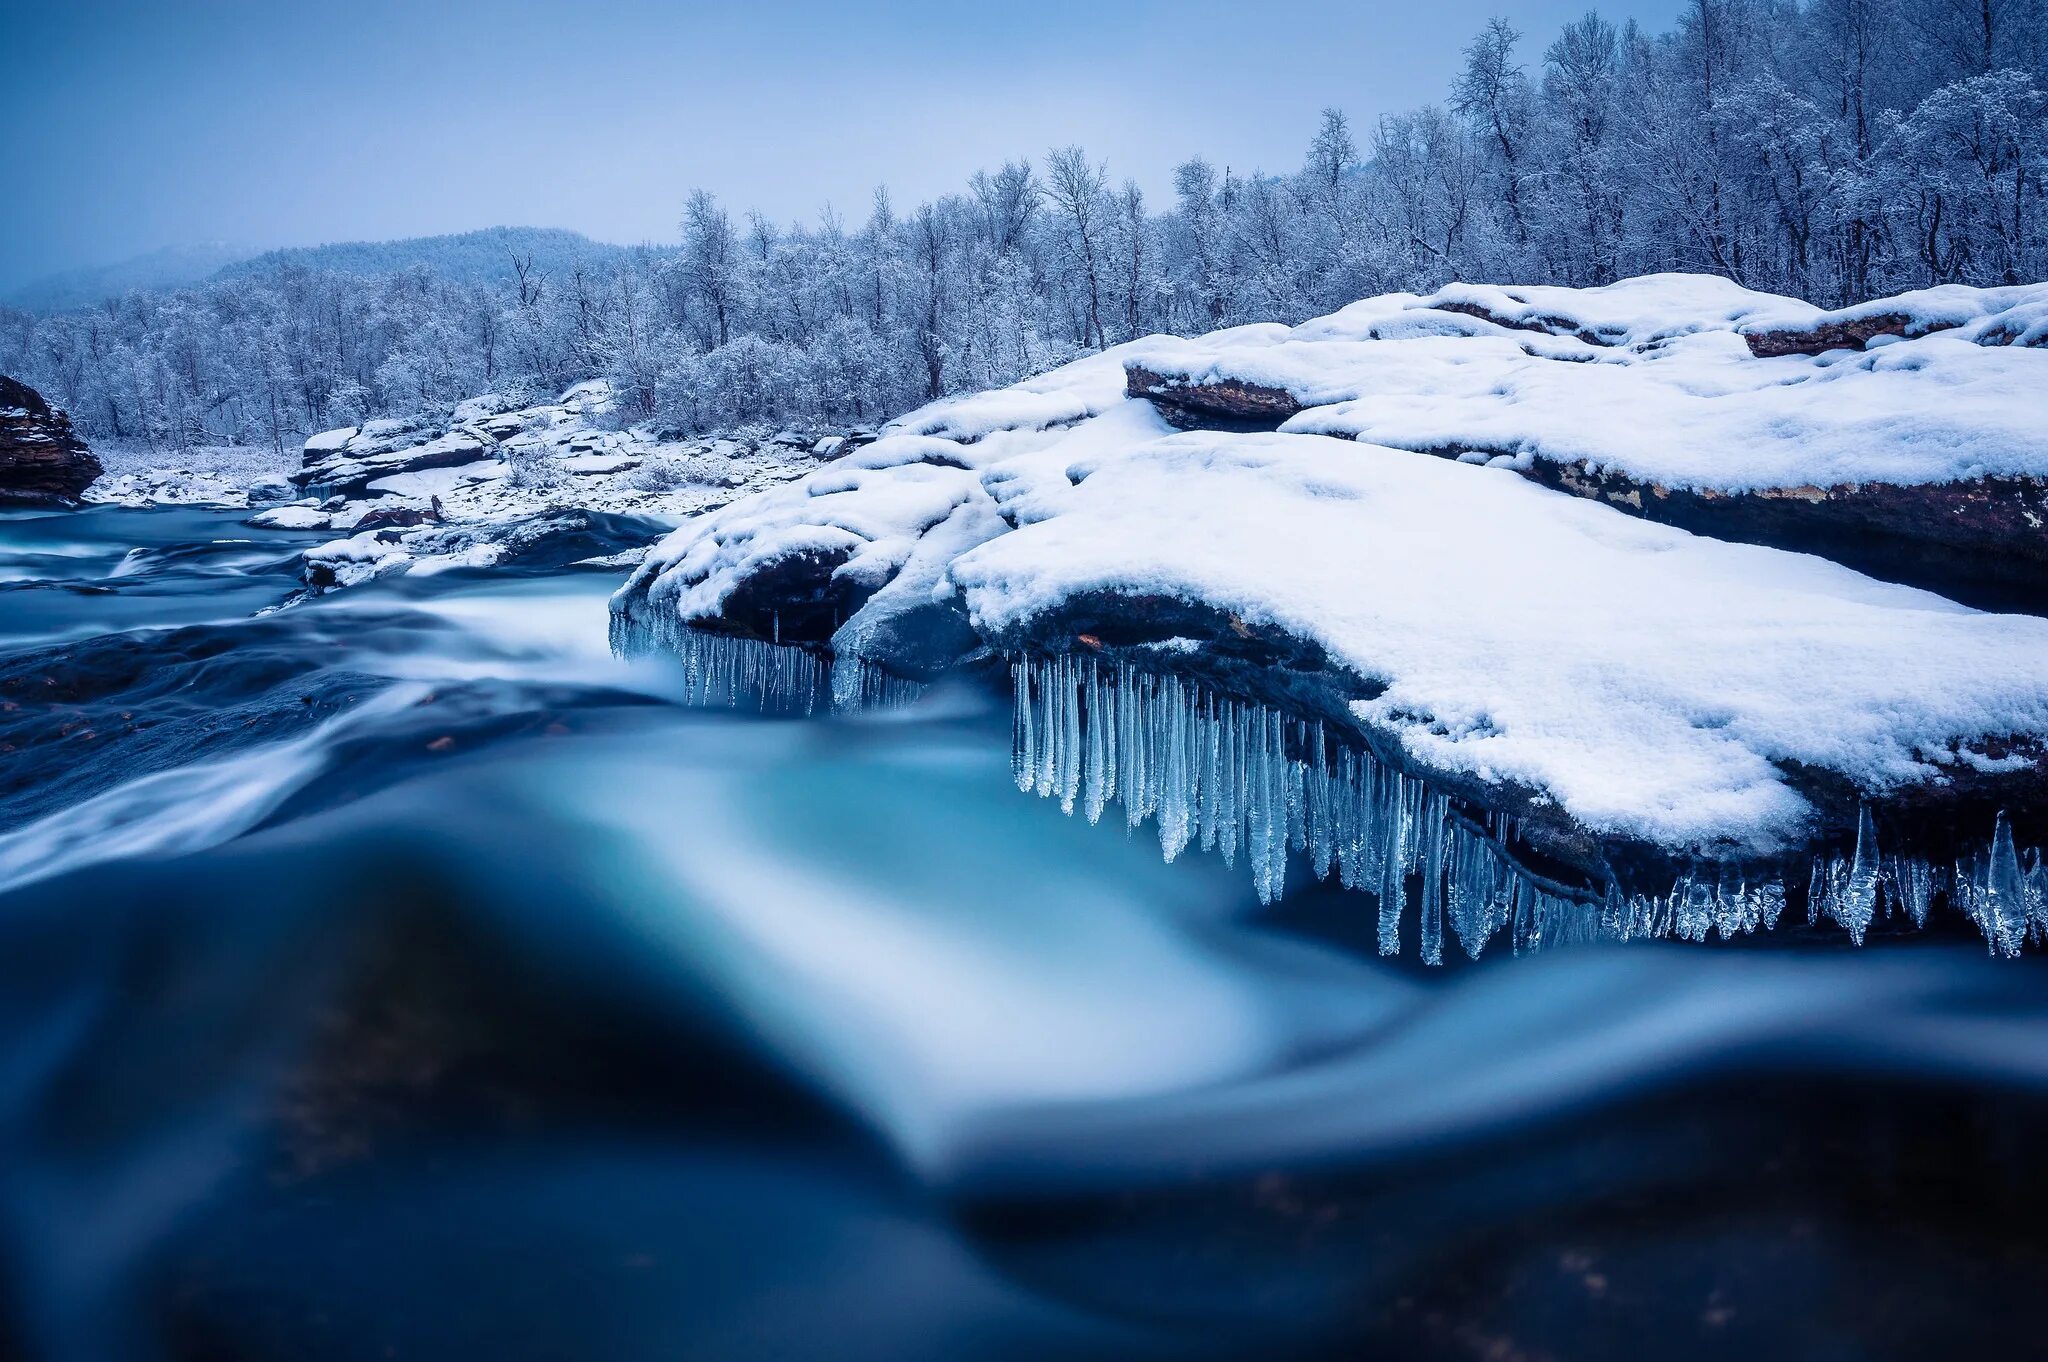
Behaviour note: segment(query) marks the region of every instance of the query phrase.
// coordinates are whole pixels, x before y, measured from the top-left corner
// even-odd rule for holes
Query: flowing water
[[[2048,990],[2039,960],[1995,961],[1964,931],[1845,950],[1831,937],[1569,949],[1432,968],[1378,955],[1372,899],[1331,887],[1261,906],[1250,878],[1195,850],[1166,865],[1156,847],[1016,793],[1007,695],[963,681],[870,714],[763,717],[701,707],[701,680],[672,658],[615,659],[606,643],[611,573],[571,570],[406,577],[294,604],[296,536],[251,530],[228,512],[109,510],[0,518],[0,1356],[44,1358],[1771,1358],[1907,1358],[2028,1352],[2047,1271]]]

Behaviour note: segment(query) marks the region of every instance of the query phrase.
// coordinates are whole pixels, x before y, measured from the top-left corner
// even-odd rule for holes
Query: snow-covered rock
[[[2048,286],[1982,290],[1947,286],[1831,312],[1706,276],[1660,275],[1587,290],[1456,285],[1425,298],[1402,294],[1367,300],[1298,327],[1244,327],[1192,339],[1154,338],[1125,348],[1126,392],[1153,400],[1181,427],[1214,429],[1281,428],[1477,461],[1502,460],[1535,480],[1639,514],[1717,535],[1844,556],[1866,570],[1996,601],[2048,597],[2048,437],[2040,396],[2048,379]]]
[[[355,585],[386,573],[535,562],[537,535],[559,537],[581,524],[588,551],[564,562],[596,557],[619,563],[657,537],[663,528],[750,491],[773,486],[817,466],[808,450],[771,439],[668,440],[645,430],[608,428],[610,389],[600,379],[575,385],[554,401],[520,407],[500,394],[461,402],[445,424],[418,418],[378,422],[317,435],[308,441],[294,481],[323,499],[314,507],[287,507],[255,517],[263,525],[330,529],[345,535],[305,554],[304,579],[315,592]]]
[[[324,591],[355,586],[398,571],[421,576],[458,569],[481,569],[509,566],[557,568],[586,563],[608,570],[629,564],[661,533],[667,522],[568,507],[464,524],[381,522],[373,511],[370,524],[305,552],[303,577],[310,589]]]
[[[491,436],[463,426],[422,439],[413,438],[423,433],[417,426],[383,422],[364,427],[337,446],[327,442],[339,431],[316,437],[306,447],[306,460],[291,480],[315,495],[331,494],[356,495],[370,488],[379,480],[395,476],[480,463],[490,458],[498,443]]]
[[[1824,312],[1803,304],[1746,318],[1737,327],[1752,353],[1760,357],[1821,354],[1832,349],[1860,350],[1901,338],[1913,338],[1953,329],[1963,329],[1963,338],[1979,344],[2033,346],[2048,344],[2048,284],[1997,288],[1975,288],[1949,284]]]
[[[1778,387],[1808,386],[1807,433],[1883,408],[2020,435],[2041,428],[2048,385],[1945,402],[1920,394],[1912,367],[1865,364],[1851,385],[1810,359],[1756,360],[1734,327],[1787,314],[1790,301],[1663,277],[1574,308],[1570,290],[1464,291],[1451,298],[1372,300],[1305,328],[1244,327],[1194,342],[1151,340],[1085,359],[1010,389],[938,403],[900,419],[877,442],[799,479],[687,523],[655,549],[613,600],[623,645],[676,639],[679,625],[808,646],[916,679],[990,650],[1029,657],[1075,654],[1180,676],[1308,718],[1491,817],[1510,812],[1539,859],[1610,887],[1693,863],[1785,877],[1796,859],[1855,838],[1866,803],[1891,837],[1988,843],[1999,807],[2035,842],[2048,815],[2048,619],[1980,612],[1813,557],[1697,535],[1531,482],[1515,457],[1476,467],[1393,444],[1317,433],[1340,400],[1362,421],[1383,410],[1510,439],[1598,439],[1615,461],[1695,459],[1697,468],[1790,468],[1795,449],[1755,413]],[[1124,396],[1127,365],[1179,354],[1190,382],[1222,376],[1297,393],[1305,411],[1272,433],[1177,432],[1153,402]],[[1872,361],[1919,347],[1924,363],[1982,379],[1978,346],[1953,334],[1881,345]],[[1749,415],[1704,419],[1681,452],[1660,443],[1684,425],[1663,408],[1722,393]],[[1538,371],[1601,376],[1575,394],[1575,426],[1543,405]],[[1813,466],[1851,459],[1847,438],[1808,443]],[[1864,460],[1939,457],[1897,440]],[[1526,384],[1521,401],[1500,400],[1499,384]],[[1734,375],[1777,369],[1778,384]]]
[[[333,527],[333,515],[312,504],[296,503],[265,510],[251,517],[249,523],[258,527],[291,530],[329,529]]]
[[[274,506],[294,501],[298,496],[298,490],[285,476],[269,474],[251,479],[244,488],[246,504],[251,507]]]
[[[249,505],[249,485],[215,470],[178,467],[154,467],[104,476],[89,488],[83,500],[138,509],[153,506],[206,505],[239,508]]]

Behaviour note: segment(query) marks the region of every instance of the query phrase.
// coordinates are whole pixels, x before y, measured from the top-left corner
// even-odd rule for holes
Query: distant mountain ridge
[[[229,265],[254,255],[258,248],[244,244],[211,242],[166,247],[118,262],[64,270],[21,284],[0,296],[0,303],[30,312],[49,313],[76,310],[131,291],[178,288],[203,281]]]
[[[531,257],[534,268],[549,275],[578,264],[593,265],[609,262],[624,254],[625,247],[602,243],[569,229],[501,226],[461,233],[377,242],[360,241],[277,249],[224,265],[216,277],[245,277],[295,267],[366,276],[386,274],[424,264],[442,278],[465,283],[506,282],[514,277],[513,257]]]
[[[164,248],[125,261],[64,271],[20,286],[0,296],[0,303],[34,313],[70,312],[130,292],[181,288],[220,278],[250,277],[293,267],[365,276],[386,274],[424,264],[444,278],[465,283],[498,283],[514,278],[513,257],[530,258],[535,269],[550,276],[579,264],[596,265],[618,258],[627,248],[597,241],[569,229],[501,226],[467,232],[374,242],[354,241],[267,250],[221,242]]]

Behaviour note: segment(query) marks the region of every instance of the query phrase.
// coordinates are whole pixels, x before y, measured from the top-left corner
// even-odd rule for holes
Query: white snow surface
[[[1946,328],[1966,328],[1967,338],[1987,344],[2040,344],[2038,340],[2021,339],[2028,327],[2011,330],[2004,324],[2021,315],[2037,319],[2048,302],[2048,284],[1980,288],[1949,284],[1873,300],[1825,312],[1788,299],[1784,312],[1758,311],[1738,328],[1745,333],[1789,327],[1807,327],[1897,315],[1907,318],[1903,333],[1910,338]]]
[[[1081,592],[1105,590],[1194,600],[1320,643],[1349,668],[1388,687],[1352,709],[1424,765],[1545,791],[1585,827],[1673,846],[1768,852],[1798,839],[1811,813],[1780,767],[1788,760],[1843,773],[1871,794],[1932,778],[1974,741],[2048,727],[2048,620],[1971,612],[1927,593],[1879,583],[1819,558],[1717,541],[1642,521],[1501,472],[1310,436],[1195,433],[1069,463],[1059,480],[1038,480],[1029,495],[1031,522],[956,559],[950,574],[980,629],[1003,632]]]
[[[2048,286],[1982,290],[1949,286],[1831,312],[1706,276],[1660,275],[1590,290],[1457,285],[1428,298],[1397,294],[1368,300],[1294,328],[1242,328],[1192,339],[1157,337],[1122,347],[1130,362],[1191,385],[1233,380],[1286,390],[1306,407],[1283,428],[1429,452],[1577,464],[1658,486],[1722,493],[1886,483],[1916,486],[1996,475],[2048,478]],[[1889,312],[1907,314],[1909,335],[1860,351],[1755,359],[1742,333]],[[1478,306],[1512,326],[1444,309],[1451,304]]]
[[[850,653],[888,612],[958,597],[983,635],[999,635],[1085,591],[1167,595],[1212,606],[1320,643],[1336,661],[1386,689],[1354,710],[1424,767],[1535,790],[1589,830],[1717,855],[1770,854],[1810,834],[1814,812],[1786,775],[1792,762],[1840,774],[1871,796],[1943,777],[1943,767],[1997,765],[1985,753],[2011,736],[2048,733],[2048,619],[1979,613],[1921,591],[1880,583],[1820,558],[1708,539],[1540,487],[1510,472],[1312,432],[1320,428],[1477,431],[1519,450],[1568,435],[1602,457],[1758,476],[1805,448],[1797,481],[1932,468],[1962,424],[2019,437],[2040,426],[2048,383],[2020,384],[2048,354],[1974,344],[1952,331],[1816,360],[1752,359],[1734,326],[1750,317],[1787,316],[1804,304],[1662,276],[1642,288],[1696,301],[1689,310],[1622,291],[1567,320],[1628,338],[1613,345],[1510,329],[1403,297],[1367,301],[1304,328],[1250,327],[1189,343],[1158,338],[1068,365],[1015,388],[950,400],[899,419],[877,442],[789,483],[693,519],[656,546],[613,600],[705,620],[753,573],[793,553],[845,550],[841,573],[879,591],[834,641]],[[1148,350],[1202,350],[1256,381],[1269,360],[1294,378],[1372,386],[1376,395],[1301,416],[1276,434],[1171,433],[1150,403],[1116,396],[1121,364]],[[1571,290],[1517,290],[1532,313],[1566,318]],[[1574,349],[1582,363],[1532,357],[1529,344]],[[1691,415],[1731,393],[1733,417]]]

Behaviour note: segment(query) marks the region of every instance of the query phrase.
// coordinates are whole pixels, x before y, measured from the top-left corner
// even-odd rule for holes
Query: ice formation
[[[711,707],[741,708],[774,714],[811,714],[892,708],[914,702],[926,689],[847,655],[827,660],[809,649],[690,628],[669,616],[658,616],[646,624],[614,613],[609,621],[612,651],[625,657],[674,655],[680,662],[684,680],[683,703]]]
[[[1789,898],[1781,868],[1701,864],[1680,875],[1665,895],[1597,893],[1540,877],[1516,859],[1513,818],[1469,808],[1312,721],[1221,694],[1176,675],[1065,653],[1014,660],[1013,772],[1018,786],[1097,822],[1114,801],[1132,830],[1151,819],[1169,862],[1191,846],[1248,861],[1258,899],[1270,904],[1285,891],[1290,860],[1299,857],[1315,877],[1376,896],[1380,953],[1400,953],[1404,918],[1414,924],[1420,958],[1441,964],[1447,929],[1472,959],[1504,931],[1515,954],[1565,943],[1669,937],[1693,942],[1775,928]],[[1982,856],[1954,866],[1881,853],[1874,815],[1865,805],[1851,852],[1815,858],[1806,890],[1809,921],[1832,920],[1860,944],[1881,909],[1923,926],[1938,894],[1975,921],[1995,954],[2014,956],[2028,942],[2048,942],[2048,868],[2037,849],[2021,859],[2003,813]]]
[[[1374,897],[1380,953],[1398,955],[1407,931],[1424,963],[1441,964],[1447,940],[1475,959],[1502,934],[1515,954],[1572,943],[1668,938],[1697,942],[1773,929],[1792,898],[1781,865],[1696,863],[1659,896],[1569,885],[1534,872],[1518,857],[1514,818],[1470,807],[1315,721],[1224,694],[1175,674],[1074,653],[1013,659],[1013,771],[1018,787],[1098,823],[1114,803],[1131,830],[1152,821],[1168,862],[1192,847],[1247,864],[1260,902],[1273,903],[1285,894],[1291,865]],[[1950,865],[1882,852],[1875,817],[1866,804],[1850,851],[1815,858],[1803,883],[1808,922],[1834,921],[1859,945],[1880,916],[1902,916],[1923,927],[1935,902],[1944,900],[1976,925],[1996,955],[2048,942],[2048,865],[2038,848],[2022,854],[2002,813],[1983,852]],[[686,703],[789,715],[886,708],[911,703],[925,690],[850,657],[826,659],[807,648],[612,617],[613,649],[625,655],[673,655],[680,660]]]

